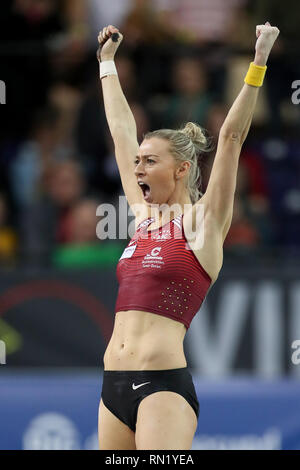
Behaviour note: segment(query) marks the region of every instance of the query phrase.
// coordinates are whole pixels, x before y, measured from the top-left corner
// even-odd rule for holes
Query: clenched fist
[[[265,25],[260,25],[256,26],[256,32],[257,40],[255,48],[256,52],[256,57],[261,64],[256,65],[265,65],[272,48],[280,32],[277,27],[271,26],[269,22],[266,22]]]
[[[100,46],[97,52],[97,57],[99,61],[109,60],[113,60],[116,52],[123,39],[122,35],[116,27],[110,25],[102,29],[99,34],[98,39]],[[118,34],[118,38],[114,37],[118,40],[114,41],[112,39],[113,34]]]

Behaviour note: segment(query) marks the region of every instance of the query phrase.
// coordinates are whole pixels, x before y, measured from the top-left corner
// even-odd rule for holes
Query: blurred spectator
[[[68,244],[63,246],[59,246],[54,249],[51,263],[54,267],[59,268],[73,269],[76,268],[82,269],[87,268],[115,268],[124,250],[125,246],[121,241],[109,241],[93,243],[81,245],[83,244]]]
[[[61,85],[56,87],[51,90],[51,100],[56,106],[48,107],[37,113],[33,127],[30,140],[23,143],[20,147],[9,168],[11,185],[14,201],[18,207],[28,206],[38,199],[43,191],[43,179],[48,169],[53,163],[69,158],[76,152],[73,141],[74,120],[76,116],[77,100],[77,96],[76,92],[69,88]]]
[[[60,0],[61,15],[63,19],[64,28],[64,34],[59,36],[58,38],[54,38],[54,42],[52,44],[54,51],[61,54],[60,59],[64,62],[63,67],[67,65],[76,65],[85,60],[88,49],[89,30],[88,19],[88,11],[86,3],[86,0]]]
[[[228,58],[230,57],[231,39],[232,32],[239,26],[239,17],[244,14],[244,6],[247,0],[229,0],[225,2],[221,0],[155,0],[156,9],[160,12],[160,16],[165,18],[166,28],[175,29],[174,35],[179,41],[179,43],[185,44],[190,48],[194,46],[198,56],[201,57],[209,78],[209,91],[213,92],[215,96],[218,100],[223,100],[227,80],[228,64]]]
[[[251,194],[251,188],[249,174],[245,161],[241,155],[237,179],[232,223],[224,244],[225,250],[232,254],[245,254],[257,251],[263,248],[270,247],[274,242],[274,237],[272,220],[270,215],[268,199],[258,192]]]
[[[165,43],[175,39],[176,35],[176,30],[169,21],[165,22],[166,17],[161,16],[158,12],[156,3],[150,0],[133,0],[132,3],[131,8],[123,22],[121,30],[124,32],[125,44],[134,47],[138,44],[156,45]]]
[[[97,201],[90,199],[82,199],[72,207],[69,217],[70,223],[69,221],[70,226],[69,231],[68,243],[76,243],[81,244],[92,243],[97,240],[96,232],[96,228],[97,220],[96,213],[98,205]]]
[[[54,250],[52,259],[55,266],[62,268],[87,267],[104,266],[114,266],[119,259],[124,248],[124,243],[119,241],[113,241],[109,240],[101,241],[97,238],[96,231],[97,221],[96,212],[99,204],[95,199],[85,198],[74,205],[69,215],[69,238],[67,243],[58,245]]]
[[[198,58],[191,57],[177,58],[173,64],[172,75],[173,95],[164,97],[157,96],[149,102],[149,109],[155,122],[154,126],[158,128],[179,128],[183,122],[189,121],[196,122],[205,127],[207,122],[209,110],[213,102],[212,96],[208,91],[207,77],[201,62]]]
[[[15,259],[17,251],[17,237],[15,231],[9,226],[8,221],[8,217],[6,200],[4,196],[0,192],[0,266],[7,266],[11,264]]]
[[[48,102],[50,106],[58,110],[59,114],[58,125],[58,130],[61,141],[68,143],[72,146],[74,138],[74,127],[77,120],[79,109],[81,104],[82,96],[81,92],[77,89],[63,82],[57,82],[51,86],[48,92]]]
[[[229,232],[225,240],[224,245],[224,250],[232,255],[237,254],[246,254],[255,250],[261,241],[259,232],[253,223],[249,219],[246,214],[244,205],[242,201],[238,195],[235,196],[234,206],[232,222]]]
[[[226,118],[227,114],[229,110],[223,103],[219,102],[215,102],[210,108],[208,113],[207,122],[207,129],[211,136],[217,141],[219,134],[221,128]]]
[[[181,37],[177,37],[177,30],[170,23],[167,16],[162,16],[156,6],[156,3],[150,0],[132,0],[130,9],[123,21],[119,26],[124,36],[124,42],[123,47],[129,51],[135,63],[138,73],[137,77],[139,85],[142,84],[141,88],[144,98],[148,98],[150,94],[169,89],[169,63],[180,44],[185,43]]]
[[[70,212],[74,204],[77,203],[84,194],[86,189],[86,182],[81,168],[76,161],[69,160],[69,161],[57,163],[49,168],[44,180],[44,195],[35,203],[24,209],[20,215],[20,219],[23,255],[26,262],[36,264],[44,264],[48,262],[53,248],[56,243],[66,243],[70,238]]]
[[[62,208],[70,207],[75,202],[76,202],[85,190],[85,178],[81,167],[76,160],[70,160],[54,163],[54,165],[49,168],[47,176],[45,179],[45,191],[58,206]]]
[[[57,145],[57,138],[56,125],[58,118],[58,111],[52,108],[48,108],[37,114],[33,128],[31,138],[21,145],[18,152],[9,168],[10,172],[10,178],[14,202],[20,207],[26,206],[33,203],[38,194],[40,188],[41,178],[44,169],[55,157],[60,150]]]

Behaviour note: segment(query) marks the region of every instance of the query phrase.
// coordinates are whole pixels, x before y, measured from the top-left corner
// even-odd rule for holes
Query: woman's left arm
[[[251,123],[258,95],[262,80],[261,80],[268,57],[279,32],[278,28],[267,23],[263,25],[256,26],[256,32],[257,38],[254,65],[259,67],[252,67],[247,76],[243,88],[233,104],[224,122],[220,131],[217,150],[207,188],[206,192],[199,202],[204,203],[208,211],[212,214],[223,233],[223,238],[225,238],[231,224],[239,158],[242,146],[247,136]]]

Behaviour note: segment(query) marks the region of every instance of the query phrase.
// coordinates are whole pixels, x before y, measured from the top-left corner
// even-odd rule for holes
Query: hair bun
[[[211,149],[210,141],[205,134],[205,131],[198,125],[192,122],[188,122],[180,131],[189,137],[195,146],[196,148],[197,153],[210,151]]]

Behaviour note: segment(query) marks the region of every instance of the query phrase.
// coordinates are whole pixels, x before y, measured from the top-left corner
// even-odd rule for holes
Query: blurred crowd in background
[[[300,78],[300,36],[298,22],[298,1],[238,0],[2,0],[0,19],[0,77],[7,85],[7,105],[1,107],[0,150],[0,266],[53,266],[57,267],[114,265],[117,261],[127,240],[100,241],[96,235],[96,207],[103,202],[118,205],[118,197],[123,194],[114,154],[114,149],[106,121],[96,56],[98,31],[108,24],[116,25],[125,37],[116,57],[116,63],[122,87],[136,119],[139,143],[147,131],[162,128],[177,128],[189,120],[205,128],[216,144],[219,130],[233,101],[241,89],[248,64],[254,58],[255,25],[267,21],[279,27],[281,34],[269,60],[265,85],[261,91],[252,127],[241,156],[232,226],[225,242],[225,254],[236,259],[251,259],[254,254],[275,257],[280,253],[295,259],[300,252],[300,109],[291,102],[292,82]],[[214,156],[213,151],[202,160],[203,192],[207,183]]]

